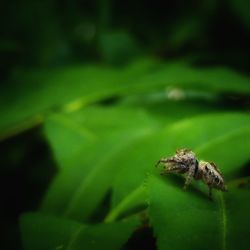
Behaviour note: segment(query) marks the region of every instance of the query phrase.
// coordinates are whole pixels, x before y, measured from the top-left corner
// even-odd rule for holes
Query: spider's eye
[[[216,175],[215,180],[218,184],[220,181],[218,177]]]

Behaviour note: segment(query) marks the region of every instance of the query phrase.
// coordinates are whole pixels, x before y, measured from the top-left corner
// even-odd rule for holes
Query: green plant
[[[250,25],[250,0],[154,1],[122,1],[100,0],[69,1],[33,0],[17,1],[1,0],[0,5],[0,23],[1,27],[0,46],[0,156],[1,176],[1,249],[15,250],[52,249],[121,249],[125,250],[142,249],[248,249],[248,240],[250,220],[249,212],[250,156],[250,117],[249,113],[250,87],[249,31]],[[212,202],[208,199],[206,186],[195,180],[187,191],[182,191],[184,177],[172,174],[160,176],[160,170],[154,167],[156,161],[165,156],[169,156],[182,147],[191,148],[201,160],[214,161],[221,170],[229,189],[228,193],[214,192]]]
[[[157,249],[243,249],[248,243],[250,210],[248,168],[250,141],[250,118],[249,113],[220,105],[228,95],[240,96],[250,93],[249,79],[230,70],[218,68],[198,69],[182,63],[170,64],[148,60],[142,60],[125,68],[119,69],[96,67],[81,67],[55,71],[22,72],[14,76],[26,83],[19,88],[25,95],[14,95],[7,99],[2,93],[1,106],[1,137],[6,138],[27,129],[40,124],[58,166],[58,171],[41,201],[41,205],[38,211],[23,214],[20,219],[20,227],[24,249],[121,249],[129,249],[131,239],[142,230],[152,227]],[[224,175],[229,189],[228,193],[215,192],[213,203],[208,199],[205,185],[194,182],[188,191],[182,191],[182,177],[172,175],[161,177],[153,165],[160,157],[170,155],[177,149],[183,147],[191,148],[200,158],[216,162]],[[183,100],[175,101],[165,97],[177,88]],[[40,80],[34,93],[31,83],[34,78]],[[113,104],[104,105],[97,102],[104,100]],[[108,98],[119,97],[117,102]]]

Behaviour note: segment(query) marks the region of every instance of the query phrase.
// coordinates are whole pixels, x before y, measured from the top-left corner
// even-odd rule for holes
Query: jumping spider
[[[184,191],[192,181],[193,178],[197,180],[201,180],[207,185],[209,189],[209,198],[212,199],[212,188],[218,189],[222,191],[227,191],[221,172],[213,162],[198,161],[195,155],[191,150],[185,149],[179,149],[173,157],[160,159],[156,164],[156,168],[160,163],[164,164],[163,172],[162,170],[161,174],[172,173],[177,173],[182,174],[187,173],[184,186]]]

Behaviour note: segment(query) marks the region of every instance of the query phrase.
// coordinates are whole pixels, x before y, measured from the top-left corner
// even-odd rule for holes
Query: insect
[[[212,199],[212,189],[214,188],[223,191],[227,191],[227,188],[224,182],[224,180],[220,171],[215,164],[216,163],[203,161],[198,161],[195,154],[191,150],[185,149],[179,149],[174,156],[167,158],[161,158],[156,164],[156,168],[161,163],[165,164],[163,170],[161,174],[171,173],[175,173],[182,174],[187,173],[184,186],[184,191],[190,185],[193,179],[201,180],[208,186],[209,190],[209,198]]]

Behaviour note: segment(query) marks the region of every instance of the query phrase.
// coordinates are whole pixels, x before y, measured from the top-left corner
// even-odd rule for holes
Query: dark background
[[[234,0],[224,1],[209,0],[193,1],[113,1],[109,0],[89,1],[33,1],[1,1],[1,75],[7,78],[13,68],[23,66],[55,67],[80,62],[100,62],[115,64],[125,64],[134,57],[141,55],[155,55],[168,60],[175,58],[186,58],[198,65],[219,64],[232,66],[238,69],[248,71],[249,59],[247,54],[249,41],[249,31],[250,27],[248,13],[248,1],[238,1]]]

